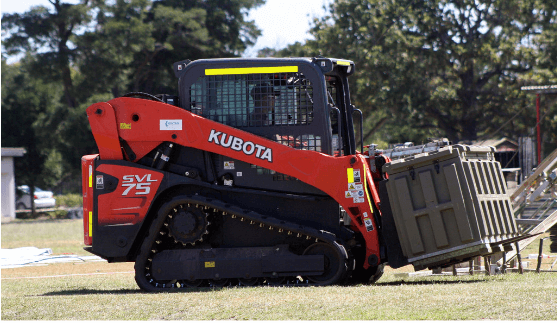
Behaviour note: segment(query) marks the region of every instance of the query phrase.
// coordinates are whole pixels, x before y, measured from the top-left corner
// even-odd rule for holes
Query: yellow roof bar
[[[349,61],[338,60],[336,61],[337,65],[345,66],[349,66],[351,65]]]
[[[298,66],[276,66],[272,67],[257,67],[235,68],[209,69],[205,69],[205,75],[227,75],[250,74],[278,73],[285,73],[298,72]]]

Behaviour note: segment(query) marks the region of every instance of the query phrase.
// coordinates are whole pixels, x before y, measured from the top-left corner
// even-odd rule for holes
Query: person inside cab
[[[267,83],[263,83],[263,84],[256,86],[251,90],[250,94],[254,102],[254,108],[253,112],[249,116],[249,122],[250,126],[262,126],[275,125],[275,101],[276,97],[280,95],[279,91],[274,92],[273,86]]]

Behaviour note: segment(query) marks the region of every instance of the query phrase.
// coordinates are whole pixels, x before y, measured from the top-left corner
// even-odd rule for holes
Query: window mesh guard
[[[313,88],[310,81],[306,79],[302,73],[278,73],[276,74],[223,75],[215,76],[201,76],[190,88],[190,111],[207,118],[234,127],[259,127],[309,125],[313,118]]]
[[[313,120],[313,87],[310,81],[304,77],[303,73],[278,73],[274,74],[258,74],[203,76],[199,78],[190,86],[190,111],[211,120],[234,127],[242,128],[279,126],[284,127],[292,127],[310,125]],[[279,128],[276,134],[269,139],[296,149],[322,151],[322,137],[311,134],[306,134],[294,136],[287,134]],[[295,178],[257,166],[251,164],[251,168],[257,168],[257,174],[261,175],[268,174],[273,175],[273,181],[287,181],[296,180]]]

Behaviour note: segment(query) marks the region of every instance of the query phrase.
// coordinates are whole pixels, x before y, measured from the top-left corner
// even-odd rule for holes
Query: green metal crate
[[[511,248],[510,244],[519,234],[512,211],[511,203],[500,165],[494,158],[494,147],[454,145],[441,148],[437,152],[419,154],[385,164],[382,170],[388,173],[389,178],[386,184],[394,221],[404,256],[412,263],[417,270],[428,267],[433,268],[463,261],[476,256],[486,255]]]

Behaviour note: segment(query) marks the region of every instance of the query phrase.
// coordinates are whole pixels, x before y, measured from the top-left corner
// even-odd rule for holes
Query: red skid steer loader
[[[396,268],[411,264],[417,269],[441,267],[508,249],[520,237],[513,216],[500,165],[493,159],[493,148],[455,145],[442,142],[415,147],[404,157],[372,147],[356,147],[354,119],[359,120],[360,132],[364,116],[350,102],[348,78],[356,70],[353,61],[317,57],[278,59],[213,59],[176,62],[173,67],[178,81],[178,95],[135,93],[90,106],[86,112],[100,153],[82,157],[85,249],[112,262],[135,262],[135,279],[140,288],[147,291],[162,291],[203,286],[256,285],[324,285],[374,282],[380,278],[386,265]]]

